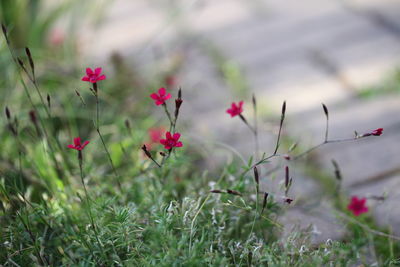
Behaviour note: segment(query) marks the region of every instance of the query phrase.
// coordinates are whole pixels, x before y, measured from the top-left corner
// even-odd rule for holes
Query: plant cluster
[[[289,266],[354,265],[368,261],[371,238],[376,247],[389,243],[390,249],[376,256],[376,261],[385,264],[396,264],[395,253],[400,251],[397,242],[399,238],[383,231],[372,229],[366,198],[358,196],[347,197],[339,188],[342,177],[338,164],[333,162],[338,187],[334,196],[342,219],[349,224],[349,233],[345,240],[337,241],[327,240],[324,244],[314,245],[310,242],[311,229],[294,229],[287,237],[281,238],[285,227],[278,220],[288,207],[296,204],[296,197],[290,190],[297,177],[292,177],[288,164],[271,166],[269,160],[280,157],[287,162],[300,160],[321,146],[379,136],[383,133],[382,127],[347,139],[329,139],[329,109],[323,104],[323,110],[326,117],[326,130],[323,142],[296,154],[297,144],[293,144],[283,152],[282,135],[286,114],[286,101],[282,106],[276,143],[271,154],[260,153],[256,97],[252,96],[253,124],[244,115],[244,100],[233,104],[225,111],[233,118],[238,117],[250,130],[254,138],[254,154],[245,166],[238,168],[237,162],[230,162],[218,169],[218,173],[209,173],[201,168],[201,156],[194,152],[197,146],[185,134],[184,129],[178,128],[178,119],[184,102],[182,88],[178,88],[172,111],[168,105],[172,100],[171,77],[167,85],[146,98],[164,111],[169,128],[163,124],[165,120],[147,122],[143,119],[105,122],[103,115],[114,110],[107,105],[107,96],[101,87],[109,80],[100,68],[88,68],[81,80],[89,85],[88,95],[71,89],[67,102],[76,102],[81,113],[92,114],[91,118],[85,120],[78,116],[66,117],[61,123],[68,127],[59,129],[60,122],[55,119],[55,111],[63,106],[40,87],[36,63],[29,48],[25,48],[23,56],[15,51],[6,26],[2,25],[3,34],[13,62],[17,66],[20,83],[24,91],[26,104],[29,108],[28,116],[25,120],[9,106],[5,107],[4,150],[7,154],[2,156],[0,183],[1,216],[0,221],[0,264],[7,266],[185,266]],[[264,189],[263,182],[278,170],[283,170],[282,187],[278,192]]]

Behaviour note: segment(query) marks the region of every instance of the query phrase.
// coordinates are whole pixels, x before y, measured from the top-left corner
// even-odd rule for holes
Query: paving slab
[[[343,224],[333,215],[332,210],[333,209],[329,202],[323,202],[317,207],[297,208],[295,207],[288,210],[279,220],[284,226],[284,232],[283,236],[286,236],[297,227],[304,230],[307,229],[311,239],[311,244],[318,244],[327,242],[328,239],[334,240],[338,240],[344,237],[346,233],[346,230]]]

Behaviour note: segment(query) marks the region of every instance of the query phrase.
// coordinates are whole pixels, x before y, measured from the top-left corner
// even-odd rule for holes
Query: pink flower
[[[48,42],[53,46],[57,46],[61,45],[64,41],[65,40],[65,36],[64,32],[60,29],[59,28],[55,28],[50,31],[50,34],[48,38]]]
[[[148,130],[148,133],[150,140],[145,144],[149,151],[150,150],[151,150],[154,144],[159,144],[160,140],[165,132],[165,128],[163,127],[159,127],[157,128],[152,128]]]
[[[165,88],[161,88],[158,90],[158,94],[156,93],[151,94],[150,96],[154,101],[155,99],[155,103],[157,106],[166,103],[164,102],[170,98],[171,98],[171,94],[168,93],[167,95],[166,90]]]
[[[352,211],[355,216],[359,216],[360,214],[368,212],[369,209],[368,208],[365,204],[366,204],[366,198],[359,199],[357,196],[353,196],[351,199],[351,201],[348,206],[348,210]]]
[[[163,146],[164,144],[164,148],[168,150],[172,149],[174,147],[181,147],[183,146],[182,142],[178,141],[181,135],[180,133],[174,133],[172,137],[170,132],[167,132],[166,135],[166,139],[161,139],[160,142]]]
[[[237,102],[239,103],[237,104],[233,102],[231,105],[231,108],[226,110],[226,112],[230,114],[232,118],[233,117],[239,115],[243,112],[243,101],[239,101],[241,102]]]
[[[383,130],[383,128],[379,128],[374,130],[370,133],[375,136],[380,136],[382,134]]]
[[[74,137],[74,144],[70,144],[66,147],[80,151],[84,149],[86,145],[87,145],[91,142],[87,141],[85,141],[82,145],[81,143],[81,139],[80,137],[76,137],[75,139]]]
[[[148,133],[151,141],[153,143],[159,143],[159,142],[163,135],[165,131],[165,129],[164,127],[161,127],[157,128],[153,128],[149,129]]]
[[[85,75],[82,79],[82,81],[86,81],[91,83],[95,83],[99,81],[107,79],[105,75],[100,75],[102,71],[102,68],[96,68],[94,71],[90,68],[86,68],[86,77]]]

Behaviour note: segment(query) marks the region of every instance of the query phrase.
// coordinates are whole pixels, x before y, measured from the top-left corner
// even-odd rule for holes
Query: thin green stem
[[[209,192],[204,200],[197,211],[191,223],[190,231],[189,248],[189,252],[191,251],[192,247],[192,241],[194,233],[194,225],[198,216],[203,208],[210,197],[212,193],[210,192]],[[221,176],[216,183],[217,186],[222,180],[224,176],[222,174]]]
[[[30,76],[28,71],[19,64],[16,56],[15,56],[8,39],[6,31],[4,32],[4,36],[6,40],[7,47],[10,53],[12,59],[16,65],[18,70],[19,78],[20,76],[20,81],[23,86],[25,92],[33,109],[36,113],[39,118],[39,120],[45,134],[45,137],[51,151],[51,155],[54,163],[59,174],[62,170],[59,166],[54,154],[55,151],[50,141],[50,139],[45,127],[43,120],[35,105],[34,104],[28,89],[23,79],[20,68],[25,72],[29,79],[33,84],[40,98],[41,102],[44,107],[49,119],[51,119],[50,113],[45,103],[42,95],[38,87],[35,79]],[[63,157],[63,160],[67,165],[71,170],[71,166],[69,160],[63,152],[62,146],[57,138],[55,138],[57,144],[61,152],[61,156]]]
[[[100,104],[99,101],[98,92],[99,91],[95,90],[96,106],[96,130],[101,140],[103,146],[106,153],[111,166],[114,174],[116,178],[116,180],[118,187],[121,192],[123,191],[122,186],[120,182],[120,177],[116,169],[110,154],[103,137],[100,130],[100,123],[99,116],[100,118],[99,112],[100,114],[100,107],[99,109]],[[96,90],[97,89],[97,83],[95,86]]]
[[[163,103],[162,105],[168,118],[170,122],[170,130],[168,130],[172,133],[174,132],[175,128],[175,121],[173,120],[171,115],[166,104],[167,103]]]
[[[99,235],[96,224],[95,224],[92,213],[92,209],[90,201],[91,201],[88,193],[84,179],[83,166],[83,155],[81,150],[79,151],[78,152],[78,157],[80,172],[80,176],[82,185],[84,189],[86,200],[86,202],[88,206],[88,216],[90,220],[95,233],[95,237],[97,241],[102,252],[104,253],[103,250],[102,245],[99,238]]]
[[[256,208],[252,224],[250,232],[246,241],[245,244],[249,241],[254,230],[255,224],[258,216],[259,210],[258,212],[259,206],[258,208],[259,196],[258,192],[259,190],[259,185],[254,180],[255,185],[256,195]],[[239,266],[241,266],[241,263],[244,257],[242,257],[239,263]]]

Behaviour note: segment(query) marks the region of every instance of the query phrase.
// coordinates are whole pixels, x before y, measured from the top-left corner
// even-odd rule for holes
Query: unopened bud
[[[224,193],[220,190],[212,190],[209,192],[214,193]]]
[[[256,166],[253,168],[254,172],[254,178],[258,188],[259,184],[259,173],[257,168]]]
[[[151,159],[152,159],[151,153],[149,152],[146,146],[147,145],[143,145],[141,148],[144,152],[146,155],[147,156]]]
[[[11,114],[9,109],[6,105],[5,109],[5,113],[8,121],[9,120],[11,119]]]
[[[328,109],[325,104],[322,103],[323,108],[325,115],[327,118],[328,119],[329,118],[329,114]]]
[[[288,204],[291,204],[293,201],[293,199],[289,198],[285,198],[285,202]]]
[[[48,107],[50,110],[51,106],[51,98],[49,94],[47,94],[47,101]]]
[[[124,122],[125,127],[129,130],[131,129],[131,127],[130,122],[127,118]]]
[[[29,111],[29,116],[32,123],[36,125],[37,121],[37,119],[36,114],[34,110],[30,110],[32,111]]]
[[[227,193],[230,194],[240,196],[241,196],[243,195],[239,192],[234,190],[228,189],[227,188]]]
[[[266,192],[264,192],[264,196],[263,201],[262,210],[261,212],[262,214],[267,204],[268,193]]]
[[[26,47],[25,50],[26,54],[28,58],[28,59],[32,72],[33,79],[35,79],[35,69],[33,59],[30,51],[28,47]]]
[[[284,101],[282,106],[281,117],[281,123],[282,123],[285,117],[286,109],[286,101]]]

